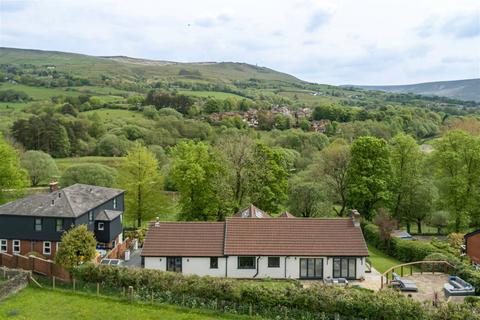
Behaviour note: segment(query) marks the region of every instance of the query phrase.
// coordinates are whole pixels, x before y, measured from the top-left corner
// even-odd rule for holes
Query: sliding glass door
[[[333,258],[333,278],[339,278],[356,279],[356,258],[346,257],[344,258]]]
[[[323,258],[300,258],[300,278],[307,279],[322,279],[323,277]]]

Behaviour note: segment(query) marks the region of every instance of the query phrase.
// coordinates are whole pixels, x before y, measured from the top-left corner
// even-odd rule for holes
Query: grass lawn
[[[394,258],[387,255],[381,251],[370,245],[368,245],[369,252],[370,256],[369,258],[374,268],[381,273],[385,272],[386,271],[390,268],[397,265],[402,264],[402,262]]]
[[[188,309],[162,305],[151,305],[139,303],[133,303],[102,297],[90,296],[82,294],[76,294],[62,290],[53,291],[52,290],[29,287],[17,294],[7,299],[0,302],[0,319],[13,319],[60,320],[67,319],[71,320],[96,319],[102,320],[139,319],[145,320],[152,319],[172,320],[183,319],[203,320],[216,319],[247,319],[247,317],[239,316],[231,316],[192,309]]]

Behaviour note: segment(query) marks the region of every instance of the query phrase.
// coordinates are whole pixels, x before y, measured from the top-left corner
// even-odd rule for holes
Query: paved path
[[[141,259],[140,252],[141,254],[141,250],[140,248],[136,250],[132,250],[130,256],[130,260],[128,261],[124,261],[123,266],[135,268],[140,268],[141,266]]]

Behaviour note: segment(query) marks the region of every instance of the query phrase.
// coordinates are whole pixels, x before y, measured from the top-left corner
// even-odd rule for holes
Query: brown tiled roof
[[[225,222],[159,222],[157,227],[155,223],[151,223],[147,232],[141,256],[180,256],[189,257],[200,256],[204,257],[215,256],[223,256],[224,238],[224,234]]]
[[[318,219],[308,218],[286,219],[251,219],[229,218],[226,223],[225,255],[275,255],[306,256],[368,256],[368,250],[361,229],[354,226],[351,219]]]
[[[251,203],[248,207],[241,210],[235,214],[234,213],[233,217],[246,218],[271,218],[271,216],[266,213],[252,204]]]

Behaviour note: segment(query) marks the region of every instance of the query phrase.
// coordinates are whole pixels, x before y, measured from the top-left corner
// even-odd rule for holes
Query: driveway
[[[141,250],[140,248],[136,250],[132,250],[130,255],[130,259],[129,261],[125,261],[123,262],[123,266],[135,268],[141,268],[141,258],[140,253],[141,255]]]

